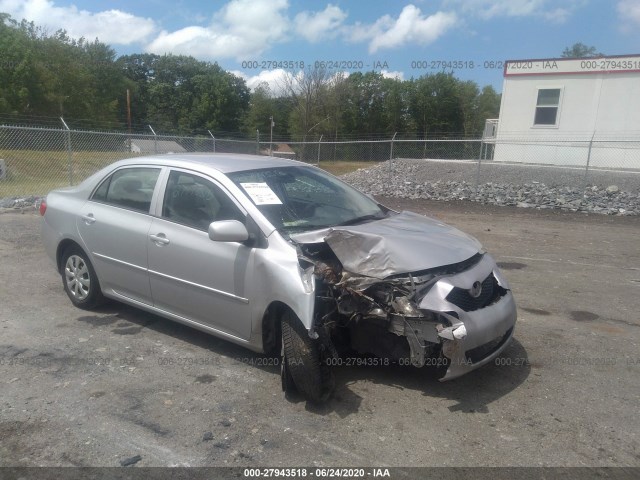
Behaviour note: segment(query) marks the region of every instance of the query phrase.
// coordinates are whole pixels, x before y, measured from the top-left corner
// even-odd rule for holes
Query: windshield
[[[228,175],[246,194],[268,220],[282,233],[289,234],[339,225],[349,225],[385,217],[387,211],[371,199],[355,189],[318,169],[301,166],[291,166],[236,172]]]

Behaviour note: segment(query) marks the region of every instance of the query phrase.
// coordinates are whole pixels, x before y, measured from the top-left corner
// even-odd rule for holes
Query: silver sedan
[[[333,388],[332,367],[357,358],[355,364],[433,366],[442,380],[452,379],[494,360],[508,344],[514,333],[516,306],[508,285],[493,259],[474,238],[438,221],[409,212],[395,212],[320,169],[285,159],[231,154],[167,155],[123,160],[110,165],[74,187],[51,192],[41,206],[43,243],[62,278],[64,289],[74,305],[89,310],[108,298],[132,305],[266,354],[281,355],[282,387],[287,394],[297,390],[311,401],[320,402],[329,398]]]

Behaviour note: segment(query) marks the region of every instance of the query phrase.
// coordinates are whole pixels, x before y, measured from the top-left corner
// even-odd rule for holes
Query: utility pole
[[[270,141],[269,156],[273,155],[272,154],[273,133],[273,128],[275,124],[273,120],[273,115],[272,115],[268,118],[270,118]]]

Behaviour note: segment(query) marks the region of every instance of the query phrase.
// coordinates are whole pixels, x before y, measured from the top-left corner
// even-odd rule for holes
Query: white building
[[[501,161],[584,166],[588,161],[590,166],[614,168],[640,168],[640,55],[626,55],[580,59],[551,59],[506,61],[504,72],[504,81],[498,125],[495,134],[494,161]]]

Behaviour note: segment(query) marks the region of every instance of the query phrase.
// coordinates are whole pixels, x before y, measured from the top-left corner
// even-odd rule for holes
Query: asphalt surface
[[[121,461],[141,456],[135,467],[148,466],[540,466],[640,466],[640,290],[640,218],[576,214],[494,207],[468,203],[444,203],[388,199],[388,206],[431,214],[478,237],[502,265],[520,309],[514,341],[499,361],[448,383],[439,383],[422,370],[396,367],[336,367],[337,389],[333,399],[323,408],[283,398],[278,367],[260,355],[156,316],[113,302],[95,313],[74,309],[63,292],[61,281],[39,243],[39,218],[35,213],[0,214],[0,466],[120,466]]]

